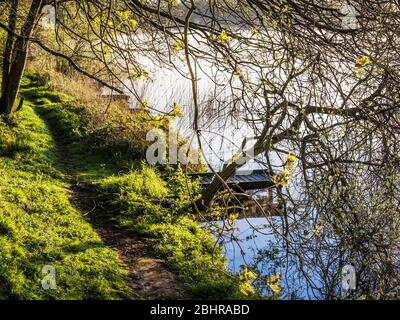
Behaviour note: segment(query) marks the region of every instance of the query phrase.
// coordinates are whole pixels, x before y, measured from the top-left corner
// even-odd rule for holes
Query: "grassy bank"
[[[166,126],[169,120],[165,118],[161,119],[150,118],[145,114],[130,115],[123,119],[111,116],[107,117],[107,127],[98,126],[92,116],[94,111],[88,110],[89,106],[80,104],[67,95],[55,92],[36,77],[31,75],[29,83],[25,83],[23,95],[35,105],[35,109],[48,124],[62,145],[68,150],[69,160],[77,178],[99,194],[97,199],[105,211],[109,212],[116,224],[132,230],[152,243],[155,254],[164,261],[178,276],[183,288],[194,298],[243,298],[255,296],[242,294],[240,280],[226,272],[225,261],[220,250],[209,233],[201,228],[191,217],[190,202],[186,192],[186,181],[179,169],[168,167],[150,167],[143,162],[144,152],[143,134],[149,128]],[[132,138],[133,128],[141,128],[135,133],[137,144]]]
[[[62,172],[56,167],[57,159],[53,138],[45,123],[40,119],[28,103],[21,110],[6,121],[0,120],[0,299],[116,299],[128,297],[129,293],[124,283],[126,274],[122,267],[116,252],[104,246],[96,233],[69,201],[69,192]],[[46,276],[41,272],[44,265],[54,266],[56,273],[56,290],[43,290],[42,279]]]

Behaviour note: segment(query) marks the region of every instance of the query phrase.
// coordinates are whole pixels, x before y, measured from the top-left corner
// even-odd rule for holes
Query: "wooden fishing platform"
[[[271,174],[268,170],[254,170],[248,171],[238,172],[234,175],[229,178],[226,182],[229,187],[236,190],[244,191],[265,189],[273,186]],[[214,173],[194,173],[189,175],[193,181],[200,178],[199,184],[203,187],[205,187],[210,184],[214,178]]]
[[[232,190],[232,194],[226,194],[221,202],[227,207],[229,212],[239,214],[239,218],[243,218],[273,216],[282,216],[283,212],[280,204],[274,203],[273,191],[275,187],[272,181],[272,174],[267,170],[254,170],[250,171],[240,171],[230,177],[226,182],[227,186]],[[198,180],[201,187],[205,188],[212,183],[214,177],[214,173],[195,173],[190,175],[191,180]],[[252,193],[261,191],[265,194],[262,196],[253,197]],[[213,219],[213,217],[209,217],[209,219]]]

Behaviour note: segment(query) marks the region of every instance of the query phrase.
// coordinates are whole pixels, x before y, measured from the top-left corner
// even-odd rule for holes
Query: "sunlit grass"
[[[28,104],[10,119],[6,123],[0,119],[0,290],[0,298],[31,299],[114,299],[127,297],[129,291],[125,285],[126,272],[122,268],[117,253],[104,245],[88,223],[77,210],[73,208],[69,200],[70,193],[64,180],[64,174],[54,167],[57,156],[55,152],[55,144],[47,127]],[[56,290],[44,290],[41,282],[44,276],[41,271],[44,265],[53,265],[56,271]]]
[[[36,89],[34,95],[28,95],[36,104],[36,109],[45,120],[69,154],[68,164],[78,179],[98,192],[97,202],[105,211],[110,213],[114,222],[121,227],[128,228],[147,239],[154,246],[154,254],[165,261],[179,277],[182,287],[194,298],[247,298],[240,291],[240,282],[237,277],[229,274],[226,270],[225,258],[211,235],[192,219],[191,203],[186,194],[186,181],[181,172],[151,167],[142,162],[143,156],[140,152],[134,153],[129,145],[124,144],[124,139],[119,136],[114,140],[115,144],[108,144],[110,137],[104,139],[105,130],[96,128],[87,117],[88,112],[84,110],[85,106],[73,106],[70,102],[56,103],[42,99],[56,95],[42,94],[43,89]],[[132,123],[111,116],[108,125],[112,127],[123,126],[134,128],[144,121],[140,116],[128,118]],[[107,133],[112,136],[116,131],[111,131]],[[136,141],[132,140],[130,144],[134,146]],[[35,91],[31,89],[30,94]]]

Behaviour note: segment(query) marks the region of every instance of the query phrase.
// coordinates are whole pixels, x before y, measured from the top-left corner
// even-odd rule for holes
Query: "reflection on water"
[[[199,109],[199,123],[201,148],[205,156],[203,160],[216,170],[220,170],[226,161],[239,151],[245,138],[249,139],[245,145],[245,149],[251,148],[255,141],[253,137],[257,135],[263,126],[255,123],[250,126],[243,119],[252,117],[261,106],[252,105],[250,115],[243,97],[242,84],[238,76],[232,76],[233,71],[229,70],[215,62],[211,62],[205,59],[198,58],[193,62],[195,66],[197,94]],[[135,59],[140,66],[147,71],[148,76],[139,79],[129,76],[124,82],[123,92],[131,97],[131,109],[140,106],[140,101],[146,100],[149,106],[149,111],[155,114],[171,112],[173,104],[179,105],[184,115],[182,119],[177,118],[174,123],[180,136],[190,142],[191,148],[196,149],[200,148],[194,130],[194,105],[192,89],[192,81],[189,76],[186,62],[183,52],[170,57],[171,62],[159,62],[153,55],[138,55]],[[193,47],[205,50],[209,49],[204,43],[204,39],[190,36],[188,40]],[[126,57],[120,56],[121,52],[116,52],[112,59],[121,69],[126,68]],[[257,161],[252,160],[243,166],[242,170],[259,169],[263,168]],[[129,40],[122,37],[118,40],[129,49]],[[258,75],[249,73],[249,77],[257,84]],[[251,31],[241,30],[242,33],[249,35]],[[143,41],[147,38],[143,36],[135,35]]]
[[[229,271],[233,273],[237,273],[241,271],[242,266],[248,266],[259,271],[263,277],[267,277],[271,275],[279,273],[281,277],[282,299],[311,299],[316,298],[314,294],[308,286],[302,273],[299,271],[296,260],[287,259],[284,246],[270,231],[270,222],[265,218],[249,218],[247,219],[240,219],[235,222],[236,230],[231,234],[224,236],[222,242],[224,254],[227,259],[227,266]],[[321,283],[316,275],[311,273],[310,276],[315,284]],[[217,224],[222,227],[223,222],[219,221]],[[267,290],[263,291],[268,294]]]
[[[215,170],[220,170],[225,162],[231,158],[241,147],[243,139],[257,136],[264,123],[254,123],[251,127],[244,118],[252,119],[258,111],[263,112],[263,106],[253,99],[249,112],[245,106],[241,84],[238,77],[232,77],[232,73],[217,65],[199,59],[196,63],[196,82],[200,115],[199,119],[201,131],[200,140],[206,162]],[[242,219],[236,222],[237,231],[232,235],[238,240],[232,240],[232,236],[223,239],[224,251],[228,261],[228,267],[231,272],[236,273],[240,271],[242,265],[253,266],[266,276],[277,273],[281,274],[283,293],[283,298],[309,298],[309,293],[304,280],[297,270],[295,261],[290,261],[284,246],[271,231],[269,222],[265,218]],[[148,78],[140,80],[127,79],[125,86],[127,94],[147,100],[152,113],[169,112],[173,104],[177,103],[181,108],[185,117],[181,119],[175,119],[174,123],[180,135],[193,143],[191,148],[198,148],[193,127],[194,116],[193,112],[194,106],[192,95],[191,81],[188,77],[186,64],[183,58],[178,56],[172,57],[175,68],[157,63],[152,57],[141,56],[136,59],[150,73]],[[240,168],[245,170],[265,168],[261,162],[266,158],[262,155]],[[269,161],[270,165],[280,165],[282,161],[273,153],[269,153]],[[256,84],[260,75],[249,71],[248,77]],[[246,149],[252,146],[255,141],[254,139],[246,144]],[[138,99],[132,99],[132,108],[138,104]],[[189,42],[200,41],[190,37]],[[200,42],[191,45],[202,46]]]

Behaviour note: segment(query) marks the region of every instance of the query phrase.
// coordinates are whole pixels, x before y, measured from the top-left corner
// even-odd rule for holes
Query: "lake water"
[[[237,117],[229,113],[233,102],[232,97],[240,92],[232,91],[231,74],[221,71],[216,67],[205,61],[198,61],[197,72],[197,82],[200,110],[201,143],[207,162],[215,170],[220,170],[223,164],[237,152],[244,138],[249,138],[255,134],[254,128],[250,128],[241,118],[240,108],[237,112]],[[295,259],[287,257],[284,245],[271,230],[271,222],[264,218],[238,219],[235,224],[236,230],[232,233],[227,233],[222,240],[222,244],[227,261],[227,267],[230,272],[235,273],[240,272],[242,266],[246,265],[258,269],[264,277],[277,273],[281,274],[282,298],[287,299],[297,298],[304,299],[315,297],[299,271]],[[175,57],[174,63],[177,69],[156,64],[150,57],[138,57],[139,62],[149,73],[149,78],[133,81],[128,79],[125,84],[126,93],[133,96],[131,108],[139,104],[133,95],[135,91],[135,96],[148,101],[151,113],[169,112],[174,103],[179,104],[184,114],[183,118],[174,120],[180,136],[194,142],[191,147],[198,148],[194,138],[193,123],[193,105],[191,83],[187,76],[187,68],[181,56]],[[254,159],[241,169],[243,170],[264,168]],[[274,155],[269,155],[271,164],[281,165],[281,161]],[[278,217],[273,223],[278,227],[283,225]],[[313,281],[318,284],[316,276]],[[216,224],[222,225],[223,221]]]
[[[272,275],[280,274],[281,278],[280,286],[282,287],[281,299],[315,299],[322,298],[308,285],[304,276],[300,271],[298,267],[298,262],[294,259],[289,259],[285,254],[285,249],[283,245],[271,231],[271,222],[266,218],[249,218],[247,219],[240,219],[235,222],[236,230],[232,233],[226,233],[223,239],[217,239],[222,246],[224,254],[227,260],[227,267],[229,271],[235,274],[240,272],[243,266],[248,266],[253,270],[257,269],[262,277],[266,278]],[[315,286],[322,285],[318,276],[309,271],[308,274]],[[222,227],[223,221],[216,222],[218,226]],[[262,288],[261,291],[267,294],[271,292]],[[277,220],[281,218],[271,218]],[[274,222],[279,223],[279,221]]]
[[[251,117],[240,102],[242,95],[241,82],[237,76],[232,78],[232,73],[204,59],[199,59],[194,64],[196,71],[196,84],[198,93],[199,117],[199,126],[201,130],[200,139],[205,161],[216,170],[220,170],[225,162],[229,160],[240,148],[244,138],[248,139],[255,136],[255,128],[251,128],[243,119],[243,117]],[[180,136],[190,141],[191,148],[198,149],[199,145],[193,129],[194,117],[194,106],[191,81],[188,74],[188,68],[185,61],[183,51],[171,57],[172,63],[165,63],[157,62],[156,57],[143,55],[135,57],[137,64],[147,72],[149,76],[138,79],[127,78],[123,83],[125,93],[132,96],[131,108],[137,108],[140,104],[138,100],[146,100],[149,106],[149,111],[154,114],[170,112],[174,103],[178,104],[183,112],[184,117],[175,119],[174,123]],[[189,41],[193,46],[207,49],[201,39],[189,36]],[[263,167],[253,160],[242,167],[243,170],[258,169]],[[126,65],[125,57],[117,55],[112,59],[120,66]],[[256,141],[250,139],[246,145],[245,149],[250,148]],[[130,42],[121,38],[122,43]],[[274,157],[271,157],[270,161],[274,162]]]

